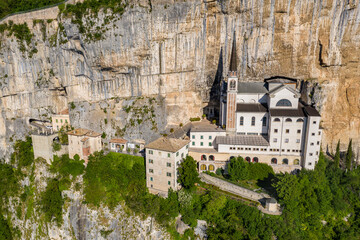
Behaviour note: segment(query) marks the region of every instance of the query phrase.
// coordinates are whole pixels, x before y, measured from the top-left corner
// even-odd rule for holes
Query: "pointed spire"
[[[229,71],[232,72],[237,72],[237,63],[236,46],[236,39],[235,30],[234,32],[233,43],[231,55]]]

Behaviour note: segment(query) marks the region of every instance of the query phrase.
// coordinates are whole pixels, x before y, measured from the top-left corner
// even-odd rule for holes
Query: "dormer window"
[[[292,105],[290,101],[286,99],[283,99],[279,100],[276,104],[277,107],[292,107]]]

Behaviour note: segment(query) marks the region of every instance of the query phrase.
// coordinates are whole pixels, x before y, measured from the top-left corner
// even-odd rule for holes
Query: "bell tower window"
[[[230,82],[230,86],[229,90],[236,90],[236,80],[231,80]]]

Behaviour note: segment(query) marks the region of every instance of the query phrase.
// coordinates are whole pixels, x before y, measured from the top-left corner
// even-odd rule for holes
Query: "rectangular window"
[[[170,158],[171,154],[169,152],[168,154],[168,158]]]
[[[296,143],[300,143],[300,139],[296,139]]]
[[[203,135],[202,134],[200,138],[203,139]]]
[[[285,143],[289,143],[289,139],[287,137],[285,140]]]
[[[311,146],[315,145],[313,144],[315,143],[310,143]]]
[[[149,159],[149,163],[152,164],[153,164],[153,160],[151,159]]]
[[[274,137],[273,142],[277,142],[277,138],[275,138]]]
[[[195,146],[195,142],[192,142],[192,146]]]
[[[171,163],[167,163],[167,167],[171,167]]]
[[[301,131],[299,128],[297,131],[298,134],[302,132]]]
[[[179,156],[179,152],[178,153],[177,151],[176,156]]]
[[[289,129],[286,129],[286,133],[289,133]]]
[[[209,136],[209,140],[213,139],[212,138],[212,136]]]
[[[169,177],[171,177],[171,173],[167,172],[166,175]]]
[[[200,145],[203,146],[203,142],[200,142]]]
[[[161,156],[161,151],[158,151],[159,156]]]
[[[153,150],[149,150],[149,154],[153,154]]]
[[[181,153],[181,158],[184,158],[184,153]]]
[[[317,150],[316,155],[318,155],[319,154]]]
[[[150,181],[153,181],[153,177],[150,177]]]
[[[66,118],[65,123],[68,123],[67,119]]]
[[[212,146],[212,144],[213,143],[209,142],[209,146]]]
[[[321,132],[319,130],[318,135],[321,135]]]
[[[310,156],[313,156],[313,153],[309,153]]]
[[[310,162],[307,164],[311,166],[313,164]]]
[[[312,133],[312,136],[315,136],[315,133]]]
[[[195,135],[192,135],[192,139],[195,139]]]
[[[171,185],[171,183],[172,182],[168,181],[168,185]]]
[[[189,145],[186,145],[186,149],[188,149]]]
[[[321,142],[317,141],[317,145],[321,144],[319,143]]]
[[[58,119],[56,119],[56,123],[58,123]]]
[[[240,119],[240,126],[243,126],[244,122],[244,117],[241,116]]]
[[[278,133],[278,129],[274,129],[274,133]]]
[[[153,173],[153,169],[149,169],[149,173]]]
[[[316,124],[316,121],[313,121],[313,124]]]
[[[63,120],[61,118],[60,122],[63,123]]]
[[[290,152],[290,149],[287,149],[287,152]]]
[[[255,117],[252,117],[251,124],[251,126],[255,126]]]

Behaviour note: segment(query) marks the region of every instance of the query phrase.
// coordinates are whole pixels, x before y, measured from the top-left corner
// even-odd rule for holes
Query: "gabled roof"
[[[243,94],[250,93],[248,94],[255,93],[267,93],[268,91],[266,87],[264,82],[238,82],[238,93],[245,93]]]
[[[120,139],[112,139],[111,138],[110,143],[114,143],[125,144],[127,143],[127,140],[119,138]]]
[[[69,110],[67,109],[65,109],[61,111],[56,115],[69,115]]]
[[[295,94],[296,97],[300,97],[300,93],[293,89],[294,88],[289,87],[286,85],[282,85],[280,86],[275,88],[270,91],[269,90],[269,95],[273,95],[283,89],[286,89]]]
[[[267,112],[267,106],[266,104],[254,103],[239,103],[236,108],[236,112]]]
[[[152,142],[145,146],[145,148],[147,148],[164,151],[169,152],[176,152],[185,146],[190,142],[189,140],[185,140],[172,138],[161,137],[156,140]]]
[[[307,107],[304,107],[304,110],[308,116],[314,116],[319,117],[321,116],[317,110],[313,107],[309,106],[305,106]]]
[[[256,146],[269,146],[269,142],[268,141],[264,136],[260,135],[241,135],[239,136],[217,136],[215,139],[216,144],[233,145]]]
[[[297,108],[295,109],[277,108],[271,108],[270,107],[269,112],[271,116],[272,117],[303,117],[305,116],[304,112],[303,108],[304,109],[303,105],[300,103],[299,103]]]

